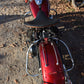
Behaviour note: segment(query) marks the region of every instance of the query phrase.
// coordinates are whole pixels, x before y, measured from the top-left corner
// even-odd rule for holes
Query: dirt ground
[[[26,53],[28,48],[26,42],[29,38],[28,37],[28,28],[26,28],[24,24],[22,18],[21,20],[21,15],[22,15],[29,10],[28,5],[25,5],[24,0],[0,0],[0,84],[40,84],[41,80],[41,77],[33,77],[35,78],[26,75],[25,64],[26,66]],[[50,0],[50,2],[51,8],[55,8],[56,9],[58,14],[58,18],[60,19],[60,23],[56,26],[63,32],[62,35],[62,40],[66,42],[66,43],[69,47],[73,56],[73,58],[75,62],[75,66],[73,70],[69,72],[70,77],[73,83],[74,84],[84,84],[84,7],[83,7],[79,9],[74,9],[71,5],[70,3],[65,0],[62,0],[60,3],[60,0]],[[30,73],[34,73],[32,74],[36,73],[34,72],[38,73],[38,66],[37,57],[33,57],[35,58],[30,59],[30,64],[29,69]],[[31,19],[32,19],[32,16],[28,18]]]

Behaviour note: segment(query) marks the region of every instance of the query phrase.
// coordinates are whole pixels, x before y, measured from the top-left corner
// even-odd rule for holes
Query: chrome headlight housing
[[[42,0],[35,0],[35,2],[37,5],[41,5],[42,4]]]

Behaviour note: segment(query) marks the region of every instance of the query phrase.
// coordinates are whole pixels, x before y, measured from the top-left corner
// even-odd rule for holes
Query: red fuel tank
[[[39,10],[39,6],[35,3],[35,0],[34,0],[30,2],[30,8],[34,17],[35,19]],[[43,0],[41,7],[42,11],[44,11],[44,12],[48,17],[49,13],[49,7],[48,0]]]

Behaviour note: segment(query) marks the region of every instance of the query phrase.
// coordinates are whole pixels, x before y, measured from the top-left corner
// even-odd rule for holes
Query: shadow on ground
[[[74,13],[70,13],[60,14],[58,15],[58,19],[60,19],[60,24],[59,22],[58,26],[64,26],[64,28],[70,28],[83,27],[84,25],[84,12],[72,12]],[[1,24],[15,20],[21,19],[23,16],[24,15],[0,15],[0,24]],[[29,17],[28,15],[27,17]]]
[[[0,54],[0,60],[4,58],[5,56]]]
[[[62,38],[62,39],[69,47],[72,54],[73,60],[74,58],[75,66],[74,68],[71,72],[70,70],[70,75],[69,73],[71,80],[72,78],[73,84],[84,84],[84,81],[83,81],[84,77],[83,72],[84,74],[84,27],[78,27],[74,29],[72,28],[66,30],[66,32],[64,28],[64,32],[65,31],[62,35],[63,35]],[[66,57],[66,59],[68,59],[68,55],[66,50],[63,46],[62,48],[63,50],[62,51],[62,55]],[[72,63],[67,60],[66,62],[68,66],[69,65],[70,67],[71,64],[69,63]],[[82,80],[83,82],[81,82]],[[62,30],[63,32],[63,29]],[[82,83],[79,83],[80,82]]]
[[[60,22],[59,26],[64,26],[64,28],[71,28],[84,27],[84,12],[72,12],[74,13],[70,13],[60,14],[59,13],[58,18],[60,18]]]
[[[3,64],[3,60],[6,56],[5,57],[2,53],[2,56],[0,53],[0,64]]]
[[[16,20],[24,18],[24,15],[3,15],[1,16],[0,17],[0,24],[7,23],[5,22],[10,22]],[[30,15],[25,16],[28,17],[32,15]]]

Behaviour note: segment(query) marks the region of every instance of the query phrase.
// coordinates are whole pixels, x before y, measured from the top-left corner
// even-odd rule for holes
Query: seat
[[[59,21],[55,18],[56,19],[49,19],[45,14],[43,11],[39,10],[38,14],[37,12],[37,17],[32,21],[24,22],[24,25],[25,23],[27,27],[36,28],[43,28],[56,25]]]

